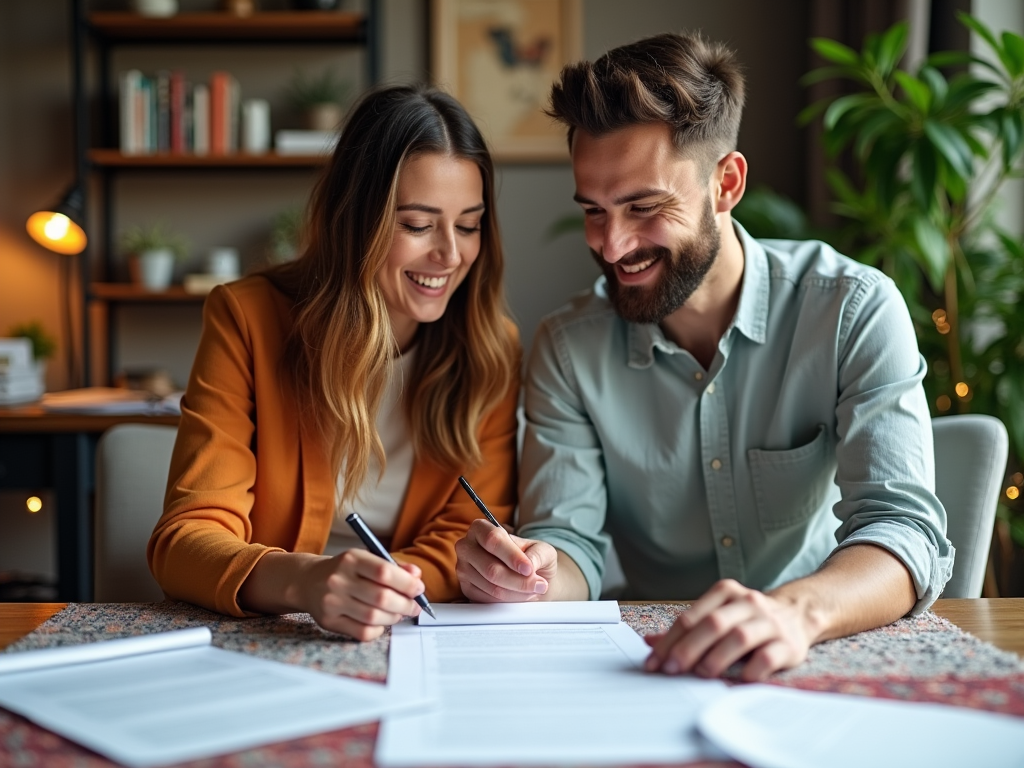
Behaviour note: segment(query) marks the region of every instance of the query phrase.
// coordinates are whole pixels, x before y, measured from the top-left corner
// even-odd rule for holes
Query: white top
[[[414,453],[402,400],[404,386],[410,375],[415,358],[415,349],[397,359],[392,379],[388,384],[376,418],[376,427],[383,445],[386,461],[385,473],[378,484],[379,462],[371,455],[365,479],[357,497],[343,507],[338,501],[330,535],[323,554],[333,556],[353,547],[365,548],[344,518],[355,510],[377,537],[387,547],[394,532],[396,524],[408,487],[412,469]],[[338,473],[336,499],[341,500],[343,488],[343,475]]]

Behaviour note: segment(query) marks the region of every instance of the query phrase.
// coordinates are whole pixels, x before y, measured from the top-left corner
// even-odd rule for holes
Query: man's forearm
[[[811,644],[886,625],[905,615],[913,608],[917,599],[913,581],[908,570],[899,559],[883,548],[868,544],[856,544],[833,553],[814,574],[786,584],[768,593],[775,598],[792,603],[807,618]]]

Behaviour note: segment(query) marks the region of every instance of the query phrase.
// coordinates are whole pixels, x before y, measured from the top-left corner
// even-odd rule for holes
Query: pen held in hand
[[[459,476],[458,481],[479,509],[494,526],[501,528],[500,524],[477,494],[468,482],[463,476]]]
[[[346,517],[346,521],[358,536],[370,552],[382,558],[395,565],[397,564],[359,515],[353,512]],[[437,619],[424,593],[422,593],[414,598],[416,603],[433,618]]]

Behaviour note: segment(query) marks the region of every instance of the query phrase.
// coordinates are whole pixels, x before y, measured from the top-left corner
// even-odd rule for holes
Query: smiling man
[[[596,61],[569,65],[553,89],[550,114],[567,126],[578,202],[585,213],[587,243],[604,274],[592,289],[546,319],[538,331],[527,372],[525,441],[522,460],[519,537],[478,521],[457,547],[462,591],[474,601],[508,601],[598,598],[606,555],[613,541],[628,581],[627,597],[642,599],[700,598],[667,633],[653,638],[648,670],[716,676],[738,661],[745,679],[756,680],[800,663],[813,643],[885,624],[931,605],[952,573],[953,549],[945,537],[945,512],[935,496],[930,419],[921,383],[925,370],[906,305],[891,280],[817,242],[755,241],[730,216],[744,192],[748,165],[736,148],[744,95],[743,77],[731,51],[696,36],[664,34],[612,50]]]

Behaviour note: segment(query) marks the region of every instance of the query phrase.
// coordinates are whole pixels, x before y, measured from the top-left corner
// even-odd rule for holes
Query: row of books
[[[188,82],[181,71],[162,70],[150,77],[135,68],[120,74],[120,150],[131,155],[158,153],[188,154],[226,154],[238,151],[240,90],[237,80],[227,71],[212,72],[208,84]]]

